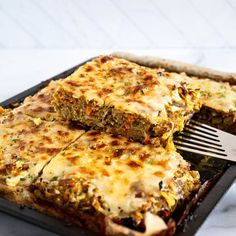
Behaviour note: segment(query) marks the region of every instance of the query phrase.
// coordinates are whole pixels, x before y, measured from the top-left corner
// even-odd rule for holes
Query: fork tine
[[[183,131],[178,135],[182,135],[190,137],[194,139],[201,140],[199,141],[205,142],[209,142],[213,144],[216,142],[216,143],[221,141],[218,141],[220,140],[210,137],[200,134],[197,132],[193,132],[189,130],[185,130]]]
[[[198,125],[189,123],[190,124],[185,125],[185,128],[187,128],[195,130],[199,132],[201,132],[206,135],[210,135],[214,137],[217,137],[217,132],[213,131],[211,131]]]
[[[200,154],[205,156],[216,157],[223,159],[224,159],[225,156],[219,155],[214,153],[203,151],[190,148],[182,146],[181,146],[177,144],[176,147],[177,149],[193,153]]]
[[[190,120],[182,132],[174,136],[174,143],[177,149],[189,152],[218,158],[223,159],[230,161],[236,162],[236,150],[235,146],[236,138],[235,136],[225,132],[193,120]]]
[[[193,120],[189,120],[189,123],[188,124],[198,125],[196,126],[201,127],[215,133],[217,133],[218,129],[217,129],[213,127],[202,123],[198,121]]]
[[[185,133],[189,132],[187,133],[195,134],[204,138],[210,139],[214,141],[218,141],[217,140],[216,138],[219,136],[210,134],[200,131],[197,129],[186,127],[185,128],[183,132]]]
[[[188,143],[177,140],[175,140],[174,143],[179,145],[182,146],[190,147],[191,148],[202,151],[213,153],[225,156],[226,154],[225,155],[225,150],[221,150],[223,149],[219,150],[215,149],[216,148],[209,147],[205,145],[205,147],[203,146],[199,146],[197,143],[197,145],[192,143]]]
[[[207,142],[209,143],[204,142],[204,143],[201,141],[194,139],[193,139],[189,137],[181,136],[177,136],[175,140],[177,141],[181,141],[183,143],[191,143],[199,146],[200,145],[204,147],[206,147],[221,151],[225,151],[219,147],[222,147],[222,145],[211,143]]]

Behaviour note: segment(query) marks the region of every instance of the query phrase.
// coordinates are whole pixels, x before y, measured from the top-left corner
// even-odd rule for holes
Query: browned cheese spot
[[[18,147],[20,150],[24,150],[25,149],[27,144],[26,143],[25,141],[21,140],[20,139],[18,143]]]
[[[67,136],[70,134],[68,131],[67,131],[58,130],[57,132],[59,136],[64,136],[62,137]]]
[[[78,87],[78,83],[76,81],[72,81],[70,80],[65,82],[67,83],[67,84],[71,86]]]
[[[74,179],[62,179],[60,180],[59,181],[59,185],[67,187],[74,187],[76,183]]]
[[[112,145],[110,146],[118,146],[120,144],[118,140],[114,140],[113,141],[112,140],[110,144]]]
[[[137,168],[142,167],[142,165],[133,160],[130,160],[127,165],[131,167],[132,168]]]
[[[154,172],[154,174],[155,176],[163,178],[165,176],[163,172],[159,171],[158,171]]]
[[[101,143],[96,146],[98,150],[99,149],[103,148],[107,145],[105,143]]]
[[[98,131],[91,131],[93,132],[89,132],[88,135],[92,137],[92,136],[96,136],[100,134],[100,132]]]
[[[144,195],[146,195],[144,191],[138,191],[135,195],[136,198],[142,198],[146,196]]]
[[[59,148],[53,148],[39,147],[36,152],[39,153],[46,153],[51,156],[52,156],[58,153],[58,151],[59,153],[61,149]]]
[[[44,130],[44,132],[48,132],[49,131],[47,127],[45,127]]]
[[[163,167],[163,168],[167,168],[166,167],[168,163],[168,160],[166,159],[162,160],[158,160],[153,163]]]
[[[129,102],[135,102],[141,104],[146,104],[141,100],[140,100],[133,98],[128,98],[124,101]]]
[[[152,81],[153,77],[153,75],[149,74],[147,74],[144,78],[145,81]]]
[[[122,174],[124,172],[121,170],[117,169],[113,171],[117,174]]]
[[[45,94],[39,94],[38,97],[39,99],[43,99],[45,96]]]
[[[109,56],[104,56],[100,58],[101,63],[105,63],[110,60],[113,60],[113,57]]]
[[[107,170],[104,169],[104,168],[100,168],[102,169],[100,170],[103,176],[109,177],[110,175]]]
[[[34,140],[30,140],[29,143],[31,146],[36,142]]]
[[[144,84],[140,85],[138,85],[130,87],[128,90],[130,90],[130,93],[134,95],[138,92],[141,91],[146,88],[146,85]]]
[[[164,75],[166,78],[171,78],[171,74],[167,72],[165,72]]]
[[[46,112],[50,112],[49,113],[55,112],[54,108],[51,106],[45,107],[39,106],[30,110],[32,110],[32,111],[36,112],[40,113],[38,112],[44,112],[42,111]]]
[[[94,70],[94,67],[91,65],[87,64],[85,67],[85,70],[86,72],[90,72]]]
[[[95,172],[94,171],[89,169],[85,167],[80,167],[79,169],[80,173],[91,175],[91,176],[95,174]]]
[[[147,160],[150,156],[150,154],[146,153],[142,153],[139,157],[142,162],[143,160],[143,162]]]
[[[114,134],[109,135],[113,138],[118,138],[120,136],[116,134]]]
[[[43,135],[42,138],[43,140],[50,144],[52,144],[52,139],[50,137]]]
[[[112,91],[111,89],[105,88],[101,88],[103,89],[97,92],[98,96],[100,96],[100,97],[104,95],[110,94]]]
[[[111,157],[105,156],[104,164],[105,163],[107,165],[111,165]]]
[[[35,127],[32,127],[30,131],[32,132],[30,133],[36,133],[40,131],[40,128],[37,126],[33,126]]]

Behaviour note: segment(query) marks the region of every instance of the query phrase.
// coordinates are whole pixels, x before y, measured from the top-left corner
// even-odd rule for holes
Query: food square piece
[[[165,75],[162,70],[154,69],[143,67],[129,61],[109,56],[103,56],[95,59],[78,68],[73,74],[62,81],[55,92],[53,104],[62,117],[68,120],[76,121],[84,125],[88,126],[115,134],[119,134],[146,144],[151,143],[157,146],[166,146],[171,139],[174,132],[183,129],[184,124],[189,117],[200,108],[200,102],[198,90],[190,88],[187,83]],[[181,77],[181,74],[175,74],[176,77]]]
[[[67,148],[59,153],[44,169],[39,179],[35,182],[33,192],[37,198],[50,203],[50,205],[63,210],[63,214],[72,216],[88,223],[87,227],[97,231],[104,230],[104,219],[108,219],[124,227],[128,221],[135,230],[145,230],[144,220],[148,213],[152,215],[159,215],[164,220],[169,219],[172,214],[185,200],[189,199],[190,195],[200,187],[199,175],[197,171],[191,171],[189,165],[177,152],[142,144],[128,140],[127,138],[98,131],[89,131],[83,135]],[[154,228],[158,231],[158,225],[153,225]]]
[[[73,141],[81,135],[85,131],[68,127],[68,123],[64,122],[48,122],[19,113],[10,112],[5,116],[1,116],[0,119],[0,189],[1,195],[6,195],[7,198],[14,199],[18,202],[24,201],[24,195],[16,189],[20,189],[26,193],[27,188],[38,176],[38,175],[45,165],[58,153],[69,145]]]
[[[165,75],[174,79],[179,79],[188,83],[191,88],[195,89],[199,89],[203,103],[203,104],[199,112],[194,115],[194,119],[195,119],[231,133],[236,135],[236,74],[234,73],[218,71],[212,69],[206,68],[200,66],[188,64],[176,61],[164,59],[156,57],[144,56],[139,56],[124,52],[117,52],[112,54],[117,57],[132,61],[141,65],[150,67],[155,68],[163,69],[163,73],[165,73]],[[179,75],[181,72],[181,77],[175,75]]]
[[[176,74],[177,73],[162,72],[167,76],[174,79],[179,81],[179,82],[183,81],[189,84],[192,89],[197,89],[199,90],[202,102],[202,106],[200,110],[194,114],[194,118],[200,121],[214,126],[219,129],[224,130],[233,134],[236,134],[236,86],[232,85],[227,82],[216,81],[206,78],[190,77],[183,73],[181,77]]]
[[[200,121],[211,125],[222,130],[224,130],[233,134],[236,134],[236,86],[232,85],[227,82],[217,81],[205,78],[192,77],[186,76],[183,72],[181,77],[176,77],[175,73],[164,72],[164,73],[174,79],[178,79],[180,81],[185,81],[194,89],[198,89],[203,102],[202,106],[199,112],[194,113],[194,118]]]
[[[192,87],[200,89],[203,100],[203,106],[200,111],[200,112],[195,114],[196,119],[205,123],[215,126],[215,127],[226,131],[236,135],[236,85],[231,85],[226,82],[218,82],[208,79],[191,78]]]

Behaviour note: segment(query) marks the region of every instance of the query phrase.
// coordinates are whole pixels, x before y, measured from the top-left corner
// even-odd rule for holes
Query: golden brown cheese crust
[[[143,221],[144,213],[149,212],[162,216],[169,217],[182,200],[188,199],[191,193],[200,187],[199,177],[198,172],[191,171],[188,163],[176,152],[137,143],[129,141],[123,137],[119,137],[105,133],[96,131],[90,131],[82,135],[82,136],[64,151],[59,153],[44,169],[42,175],[35,183],[34,192],[37,197],[50,202],[63,209],[77,215],[85,213],[96,215],[103,215],[113,219],[120,220],[131,217],[133,221],[138,224]]]
[[[14,110],[35,118],[39,118],[43,120],[52,121],[61,121],[62,117],[56,112],[52,104],[51,105],[52,97],[52,96],[56,89],[60,81],[61,80],[56,80],[58,81],[52,81],[44,88],[34,95],[32,96],[26,97],[26,98],[23,103],[19,107]]]
[[[70,128],[66,122],[50,122],[39,120],[20,113],[13,113],[13,112],[0,119],[0,182],[13,187],[19,185],[24,185],[29,186],[43,168],[46,163],[58,153],[66,147],[73,141],[81,135],[84,131],[82,130]]]
[[[145,143],[166,143],[168,139],[172,136],[173,132],[182,129],[185,121],[200,107],[199,95],[196,90],[190,89],[187,83],[173,79],[163,73],[160,70],[143,67],[125,60],[107,56],[103,56],[95,59],[81,67],[70,76],[61,82],[54,96],[54,105],[58,112],[66,119],[78,121],[85,125],[90,126],[107,131],[111,133],[120,134]],[[150,137],[156,137],[156,139],[150,139]],[[180,77],[182,75],[174,75]]]

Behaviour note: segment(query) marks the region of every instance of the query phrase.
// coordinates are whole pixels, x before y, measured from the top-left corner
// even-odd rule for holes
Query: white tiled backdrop
[[[236,48],[236,0],[0,0],[0,48],[45,48],[49,49],[54,48],[66,48],[115,49],[119,48],[128,49],[176,48]]]

